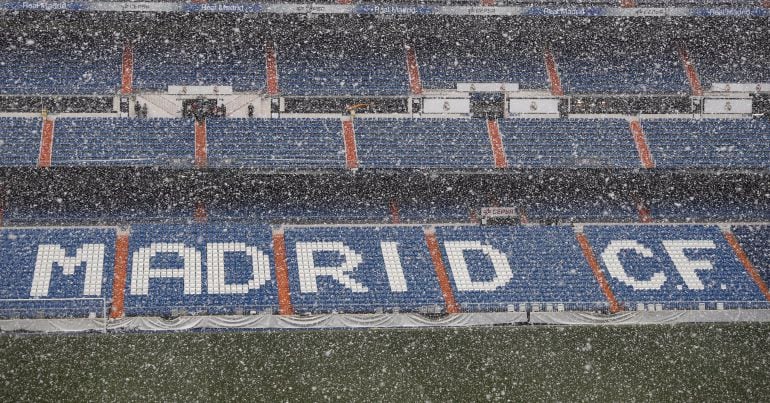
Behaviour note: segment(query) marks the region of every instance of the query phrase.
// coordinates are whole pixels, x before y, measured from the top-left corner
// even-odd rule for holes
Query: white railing
[[[621,307],[627,311],[660,311],[683,310],[696,310],[700,311],[723,310],[754,309],[770,309],[770,301],[629,301],[621,303]]]
[[[148,113],[149,117],[168,118],[177,118],[182,117],[182,105],[181,101],[177,101],[173,96],[162,94],[146,94],[142,95],[138,95],[135,102],[142,104],[149,104],[150,106]],[[133,114],[133,108],[129,113]]]
[[[32,298],[0,299],[0,318],[5,319],[18,318],[98,318],[106,320],[108,317],[107,300],[103,297],[83,297],[81,298]]]
[[[569,311],[592,312],[609,312],[609,304],[606,302],[566,302],[550,301],[546,302],[538,301],[532,302],[520,301],[514,302],[484,303],[461,303],[461,311],[470,313],[475,312],[558,312]]]
[[[130,308],[140,313],[137,315],[126,315],[129,316],[147,316],[141,313],[142,310],[154,313],[148,316],[166,317],[191,316],[212,315],[210,316],[247,315],[270,315],[279,313],[279,306],[266,304],[265,305],[257,304],[252,305],[246,304],[235,303],[231,305],[215,304],[188,304],[175,306],[173,305],[143,305]],[[157,314],[157,312],[166,312],[162,314]]]
[[[251,103],[254,107],[254,116],[258,116],[260,104],[259,106],[260,96],[249,94],[239,94],[237,95],[226,98],[224,105],[226,106],[227,116],[247,116],[247,113],[239,113]]]

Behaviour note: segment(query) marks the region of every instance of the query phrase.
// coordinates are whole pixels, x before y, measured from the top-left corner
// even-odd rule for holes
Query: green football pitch
[[[217,401],[228,400],[271,401],[440,401],[531,400],[668,401],[770,401],[770,324],[697,325],[597,327],[497,327],[450,329],[289,331],[273,332],[55,335],[0,335],[0,401],[40,400],[71,401]]]

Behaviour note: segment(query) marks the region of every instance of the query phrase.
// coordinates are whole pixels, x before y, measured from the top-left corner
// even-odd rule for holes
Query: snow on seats
[[[3,228],[0,232],[0,317],[85,317],[91,315],[102,316],[106,301],[112,294],[112,279],[116,234],[115,229],[103,228],[49,228],[25,229]]]
[[[56,26],[48,26],[39,24],[36,30],[16,29],[11,28],[0,30],[0,48],[4,54],[0,65],[0,94],[26,94],[71,95],[112,94],[121,86],[121,58],[122,46],[113,41],[112,35],[97,31],[80,32],[76,30],[69,30],[64,38]]]
[[[586,41],[579,44],[572,42],[555,44],[553,49],[561,77],[561,82],[566,94],[625,93],[630,94],[647,93],[685,94],[689,92],[688,81],[683,71],[676,48],[664,38],[649,38],[649,33],[640,34],[632,32],[623,32],[622,36],[609,31],[592,38],[581,38]]]
[[[268,225],[231,225],[135,225],[131,229],[128,270],[125,297],[125,314],[129,316],[144,315],[154,316],[186,313],[191,314],[226,314],[258,312],[272,312],[278,308],[277,294],[271,260],[271,231]]]
[[[378,310],[389,310],[414,311],[422,308],[443,307],[444,303],[426,245],[423,230],[419,227],[381,227],[331,228],[312,227],[308,228],[289,228],[285,230],[285,235],[292,303],[296,312],[374,312]]]
[[[528,310],[558,311],[565,310],[593,311],[606,309],[607,303],[577,241],[573,227],[563,226],[485,227],[447,225],[435,227],[435,243],[432,247],[424,227],[408,225],[350,225],[342,226],[286,226],[283,230],[288,284],[281,285],[296,313],[443,312],[450,300],[458,304],[461,312]],[[273,231],[268,225],[229,224],[179,225],[140,224],[132,226],[128,232],[126,277],[112,275],[116,265],[117,229],[101,227],[41,228],[7,228],[0,230],[0,317],[65,317],[100,316],[118,286],[114,302],[127,316],[208,315],[279,313]],[[766,308],[768,303],[761,289],[761,281],[767,281],[767,226],[735,227],[735,234],[763,280],[754,279],[718,226],[690,225],[586,225],[583,230],[612,292],[625,309],[654,306],[658,309],[721,309]]]
[[[30,118],[0,117],[0,166],[35,166],[37,163],[40,144],[42,125],[42,120],[38,118]]]
[[[762,279],[767,284],[770,280],[770,226],[764,225],[744,225],[742,226],[735,226],[731,229],[736,237],[737,237],[742,248]]]
[[[614,226],[590,225],[583,229],[618,301],[629,309],[636,309],[637,304],[659,304],[668,309],[699,309],[701,304],[713,310],[718,302],[729,308],[751,307],[753,303],[767,301],[747,273],[717,226],[678,225]]]
[[[56,120],[55,133],[53,143],[53,166],[141,166],[192,167],[194,143],[193,121],[189,119],[137,119],[115,118],[61,118]]]
[[[650,149],[658,167],[665,168],[707,168],[711,167],[734,168],[767,168],[770,161],[770,121],[759,119],[705,119],[701,120],[679,119],[642,120]]]
[[[210,119],[207,121],[208,163],[209,167],[237,167],[294,169],[317,168],[344,168],[345,162],[341,123],[339,119]]]
[[[502,119],[498,121],[509,166],[513,168],[540,168],[549,167],[556,168],[589,167],[635,168],[640,167],[639,159],[627,121],[620,119]]]
[[[276,43],[279,84],[281,93],[285,95],[334,96],[348,95],[355,96],[375,95],[384,96],[409,94],[409,84],[406,66],[406,53],[402,43],[403,38],[397,35],[386,37],[371,37],[350,33],[346,36],[340,32],[323,33],[312,29],[300,30],[286,38],[279,38]]]
[[[436,233],[452,284],[455,296],[463,311],[505,310],[511,308],[521,309],[523,303],[535,304],[541,309],[546,309],[546,303],[555,309],[559,305],[568,310],[589,310],[599,308],[606,302],[600,291],[598,284],[582,255],[571,227],[437,227]]]
[[[475,119],[356,119],[356,137],[359,165],[362,169],[374,168],[495,168],[485,120]]]

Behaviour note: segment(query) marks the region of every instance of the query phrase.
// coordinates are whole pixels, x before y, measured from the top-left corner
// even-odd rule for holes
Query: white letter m
[[[90,296],[101,296],[105,244],[85,244],[76,249],[75,256],[67,256],[64,248],[56,244],[40,244],[38,248],[30,296],[35,297],[48,297],[52,273],[54,265],[57,264],[62,267],[64,275],[70,276],[75,274],[75,268],[85,262],[85,275],[83,295]]]

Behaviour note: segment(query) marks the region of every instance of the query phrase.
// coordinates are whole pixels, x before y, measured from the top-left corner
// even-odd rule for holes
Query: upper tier
[[[274,79],[278,89],[270,95],[295,96],[407,96],[420,90],[455,90],[458,83],[518,83],[521,90],[550,90],[549,59],[567,94],[688,94],[694,91],[683,66],[688,58],[705,91],[714,83],[770,83],[770,58],[763,44],[770,42],[770,31],[759,28],[767,25],[765,20],[757,23],[730,21],[732,31],[724,35],[717,19],[700,25],[664,23],[654,20],[650,23],[622,21],[608,26],[597,20],[569,20],[556,23],[538,19],[460,20],[411,21],[406,24],[350,18],[335,20],[299,20],[261,24],[262,20],[247,23],[214,18],[204,19],[175,18],[134,21],[129,29],[104,16],[79,19],[71,16],[66,22],[11,19],[12,27],[0,33],[0,94],[116,94],[127,82],[133,92],[164,91],[171,85],[204,85],[231,86],[235,92],[267,92],[269,80]],[[113,32],[102,28],[118,24]]]

